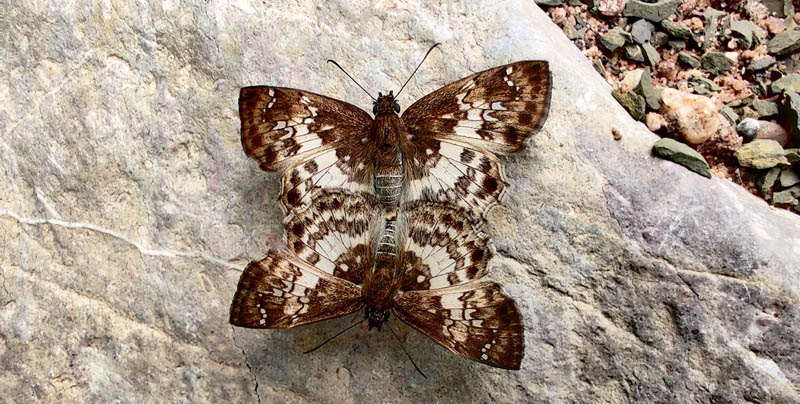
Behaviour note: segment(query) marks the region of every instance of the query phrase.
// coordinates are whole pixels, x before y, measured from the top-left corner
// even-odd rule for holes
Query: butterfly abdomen
[[[397,141],[398,128],[399,118],[395,116],[379,116],[376,120],[373,129],[373,135],[376,140],[377,149],[375,155],[375,163],[374,186],[376,195],[385,207],[397,207],[399,203],[404,183],[403,156]]]

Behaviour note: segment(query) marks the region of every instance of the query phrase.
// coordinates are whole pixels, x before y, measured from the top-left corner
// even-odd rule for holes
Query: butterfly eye
[[[373,114],[377,114],[377,105],[373,105],[373,110],[372,108]]]
[[[400,108],[399,103],[396,102],[395,101],[393,106],[396,113],[399,113],[400,112]]]

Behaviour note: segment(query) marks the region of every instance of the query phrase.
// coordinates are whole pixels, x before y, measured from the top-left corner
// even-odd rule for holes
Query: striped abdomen
[[[392,159],[378,159],[383,161],[377,165],[374,178],[374,186],[376,195],[381,203],[387,207],[397,207],[399,204],[404,181],[402,156],[398,151]]]

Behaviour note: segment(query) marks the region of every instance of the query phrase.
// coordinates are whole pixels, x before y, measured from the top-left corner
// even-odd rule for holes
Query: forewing
[[[354,191],[370,191],[371,171],[371,160],[362,140],[369,137],[372,119],[367,113],[353,105],[324,96],[301,90],[267,86],[243,87],[240,92],[239,103],[242,143],[246,154],[259,162],[262,169],[269,171],[283,171],[281,200],[288,211],[293,212],[309,203],[311,193],[317,188],[342,188]]]
[[[473,219],[463,210],[443,203],[416,203],[404,211],[405,228],[407,229],[401,253],[403,280],[401,290],[409,291],[416,290],[439,289],[461,284],[481,278],[486,272],[488,262],[491,258],[492,254],[487,244],[487,236],[483,233],[484,225],[483,220]]]
[[[418,100],[403,113],[402,119],[408,132],[416,139],[432,138],[455,141],[472,145],[493,153],[504,154],[520,150],[527,138],[541,127],[548,114],[552,89],[552,78],[547,61],[522,61],[479,72],[452,83]]]
[[[364,271],[372,265],[371,243],[372,239],[372,225],[375,221],[377,209],[377,201],[373,196],[366,194],[355,194],[340,190],[324,190],[315,194],[311,205],[290,219],[286,224],[289,250],[302,259],[325,273],[359,284],[364,280]]]
[[[394,312],[397,317],[452,352],[488,365],[508,369],[519,369],[524,352],[524,339],[522,319],[513,300],[502,293],[499,285],[492,282],[481,281],[467,283],[459,286],[429,291],[400,292],[396,295]]]
[[[252,328],[290,328],[314,322],[342,316],[358,310],[361,306],[361,288],[345,280],[334,277],[286,254],[271,250],[263,260],[252,262],[247,266],[241,276],[230,310],[230,323],[237,326]]]

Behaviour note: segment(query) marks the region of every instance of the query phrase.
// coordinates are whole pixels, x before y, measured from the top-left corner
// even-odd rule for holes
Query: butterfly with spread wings
[[[393,93],[379,95],[373,104],[374,119],[366,112],[354,105],[303,90],[269,86],[246,87],[241,89],[239,100],[242,144],[247,155],[259,162],[262,170],[283,172],[281,201],[290,216],[310,203],[310,197],[316,188],[337,188],[375,194],[383,205],[396,207],[405,202],[419,200],[446,201],[481,215],[498,202],[506,186],[498,156],[520,150],[528,138],[542,126],[548,114],[552,87],[552,78],[547,61],[520,61],[473,74],[443,87],[423,97],[399,115],[400,107]]]
[[[484,221],[468,217],[462,209],[436,202],[419,202],[403,207],[395,221],[377,221],[382,204],[372,195],[341,190],[319,190],[307,208],[291,218],[286,224],[289,252],[270,251],[264,259],[249,263],[241,277],[230,309],[230,322],[237,326],[255,328],[289,328],[346,315],[362,309],[369,328],[379,328],[389,319],[390,313],[452,352],[488,365],[509,369],[519,369],[524,352],[522,320],[514,301],[505,295],[498,284],[482,279],[492,255],[482,229]]]

